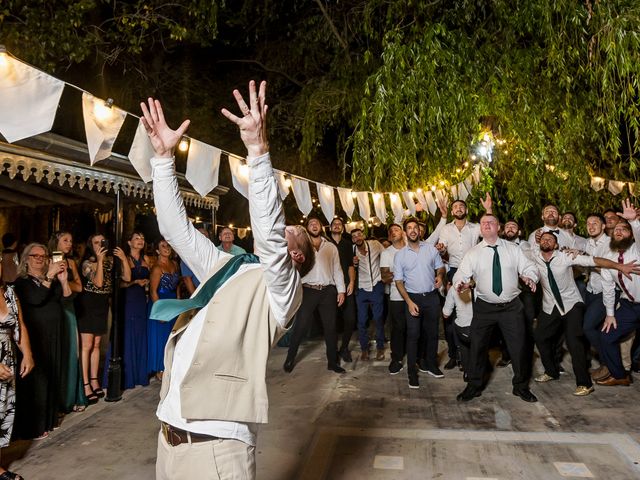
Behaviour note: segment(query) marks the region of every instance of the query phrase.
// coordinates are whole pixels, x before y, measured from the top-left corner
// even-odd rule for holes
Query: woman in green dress
[[[79,336],[73,298],[82,291],[82,282],[75,262],[70,258],[73,251],[73,240],[71,232],[61,231],[53,234],[48,245],[51,254],[60,255],[67,262],[68,282],[73,293],[72,297],[64,297],[62,301],[64,312],[64,319],[61,332],[62,352],[61,364],[62,376],[60,384],[61,392],[61,401],[60,410],[64,413],[85,411],[88,401],[83,389],[82,372],[80,367],[79,348]]]

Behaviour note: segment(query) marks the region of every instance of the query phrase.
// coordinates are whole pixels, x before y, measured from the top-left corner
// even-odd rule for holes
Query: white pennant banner
[[[429,208],[427,200],[424,193],[421,191],[416,191],[416,197],[418,201],[421,206],[423,211],[427,211]]]
[[[385,203],[384,199],[384,195],[380,193],[374,193],[373,198],[374,208],[377,216],[384,224],[386,221],[387,215]]]
[[[2,58],[6,61],[0,80],[0,132],[10,143],[51,130],[65,83],[51,76],[37,70],[5,54]]]
[[[625,185],[625,182],[612,180],[609,180],[608,189],[613,195],[617,195],[621,193]]]
[[[150,160],[155,154],[154,150],[142,122],[140,120],[128,156],[130,162],[138,174],[145,183],[151,182],[152,177],[152,170]]]
[[[351,189],[337,187],[338,196],[339,196],[342,207],[350,220],[352,218],[355,207]]]
[[[243,239],[247,236],[247,229],[245,228],[238,228],[237,230],[238,238]]]
[[[456,200],[459,198],[458,195],[458,190],[457,185],[453,185],[452,187],[451,185],[451,198],[452,200]]]
[[[218,185],[218,181],[221,152],[219,148],[211,146],[195,139],[191,139],[189,147],[185,177],[199,194],[204,197]]]
[[[605,179],[600,177],[592,177],[591,180],[591,188],[595,191],[599,191],[603,189],[605,185]]]
[[[408,209],[411,215],[414,216],[416,215],[416,205],[413,199],[413,193],[411,192],[402,192],[402,195],[404,202]]]
[[[368,192],[356,192],[357,199],[358,203],[359,213],[364,221],[368,221],[371,217],[369,201],[368,196]]]
[[[299,210],[306,216],[311,212],[312,208],[311,194],[310,193],[309,184],[307,180],[303,180],[294,176],[292,179],[292,188],[297,205]]]
[[[390,203],[390,207],[394,214],[394,223],[400,224],[404,216],[404,207],[403,207],[400,195],[396,193],[389,193]]]
[[[105,101],[85,92],[82,95],[83,118],[90,160],[90,164],[93,165],[97,162],[106,159],[111,155],[112,147],[125,120],[126,116],[126,112],[114,106],[109,107],[105,105]]]
[[[458,193],[458,199],[463,200],[461,201],[466,201],[467,197],[468,197],[469,193],[464,182],[460,182],[457,187]]]
[[[433,195],[431,191],[427,191],[429,192],[426,192],[426,202],[428,207],[428,211],[432,214],[430,215],[435,215],[435,213],[437,209],[437,205]]]
[[[231,155],[228,155],[229,163],[232,176],[232,181],[234,188],[246,198],[248,198],[248,186],[249,182],[248,171],[248,166],[242,163],[242,158]]]
[[[472,174],[474,180],[476,184],[480,183],[481,176],[480,167],[479,165],[476,165]]]
[[[325,217],[329,223],[333,220],[335,213],[335,200],[333,191],[334,191],[333,187],[323,184],[316,182],[316,186],[318,194],[320,206],[323,213]]]
[[[289,189],[289,185],[287,184],[287,180],[285,176],[285,172],[274,169],[274,173],[275,173],[279,188],[280,194],[281,199],[284,200],[288,195],[290,191]]]
[[[635,196],[635,183],[629,182],[628,185],[629,191],[632,196]]]

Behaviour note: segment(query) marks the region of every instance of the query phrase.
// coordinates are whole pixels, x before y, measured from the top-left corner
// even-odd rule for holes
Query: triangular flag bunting
[[[318,194],[320,206],[323,213],[325,217],[329,223],[333,220],[335,213],[335,204],[334,191],[333,187],[323,184],[316,182],[316,186]]]
[[[295,199],[299,210],[306,216],[311,212],[312,208],[311,194],[310,193],[309,184],[307,180],[303,180],[294,176],[292,179],[292,187]]]
[[[351,189],[337,187],[338,196],[339,196],[342,207],[349,219],[352,218],[355,207]]]
[[[204,197],[218,185],[218,179],[221,153],[221,149],[191,138],[189,147],[185,177],[199,194]]]

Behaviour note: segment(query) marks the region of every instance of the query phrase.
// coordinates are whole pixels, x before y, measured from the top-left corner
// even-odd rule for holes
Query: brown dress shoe
[[[591,370],[591,375],[592,379],[596,381],[599,380],[603,380],[610,376],[609,368],[605,365],[603,365],[598,368],[592,371]]]
[[[364,350],[361,352],[360,359],[360,360],[364,361],[368,361],[369,359],[369,351]]]
[[[631,380],[628,375],[620,379],[610,376],[604,379],[598,380],[595,382],[599,385],[606,386],[630,386]]]
[[[383,349],[378,349],[376,355],[375,360],[380,361],[384,360],[385,358],[385,350]]]

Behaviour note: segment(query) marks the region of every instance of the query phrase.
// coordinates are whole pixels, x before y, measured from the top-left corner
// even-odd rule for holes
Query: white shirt
[[[456,315],[455,324],[461,327],[470,327],[473,317],[473,302],[470,288],[463,292],[459,293],[456,288],[451,287],[447,293],[445,303],[442,310],[442,315],[449,318],[452,314],[455,307]],[[455,284],[458,280],[457,271],[453,279],[452,284]]]
[[[560,252],[555,250],[550,260],[550,265],[552,273],[558,287],[564,308],[560,308],[551,289],[546,263],[540,251],[534,258],[540,274],[540,283],[543,289],[543,303],[542,308],[545,313],[551,314],[555,306],[562,315],[571,310],[576,303],[583,301],[574,279],[573,270],[573,266],[591,267],[595,266],[593,257],[588,255],[578,255],[574,260],[571,254]]]
[[[284,231],[285,226],[282,208],[272,208],[280,205],[279,191],[268,153],[256,158],[248,158],[249,174],[249,205],[252,231],[260,264],[242,265],[234,277],[249,269],[261,268],[267,288],[271,312],[275,320],[284,327],[293,316],[302,294],[300,277],[289,256]],[[205,280],[210,271],[218,262],[232,255],[219,251],[212,242],[194,228],[188,220],[176,178],[173,158],[155,158],[151,160],[155,203],[159,228],[164,237],[201,282]],[[176,344],[171,369],[170,385],[166,397],[159,403],[156,414],[159,419],[183,430],[225,438],[233,438],[251,445],[256,445],[257,425],[237,422],[210,420],[188,421],[181,416],[180,386],[191,364],[210,303],[199,311],[183,332]]]
[[[339,254],[336,246],[321,236],[321,242],[315,256],[315,262],[313,268],[302,279],[302,284],[319,285],[325,286],[328,285],[335,285],[337,289],[338,293],[346,293],[344,278],[340,263]]]
[[[376,240],[364,240],[366,251],[363,255],[354,243],[354,251],[358,258],[358,266],[356,268],[358,283],[357,287],[367,291],[372,291],[374,286],[381,281],[380,266],[380,257],[384,249],[381,243]]]
[[[519,276],[527,277],[537,283],[539,277],[537,267],[524,253],[518,246],[499,237],[496,242],[501,267],[502,291],[498,297],[493,291],[493,265],[494,249],[484,240],[469,250],[465,255],[456,274],[457,280],[454,287],[462,283],[467,283],[473,278],[476,284],[475,289],[476,298],[489,303],[506,303],[515,299],[520,294],[519,283]]]
[[[391,245],[382,252],[380,259],[380,268],[389,268],[390,272],[393,273],[394,267],[393,269],[395,254],[401,249],[398,249],[392,245]],[[397,288],[394,281],[389,284],[390,290],[390,301],[404,301]]]
[[[441,243],[446,247],[449,258],[449,264],[450,268],[458,268],[463,257],[468,250],[478,243],[480,236],[480,228],[479,224],[473,223],[467,221],[460,231],[454,222],[447,223],[440,232],[439,243]]]
[[[603,232],[598,239],[589,238],[585,250],[586,253],[593,256],[607,258],[611,255],[611,251],[609,247],[610,241],[610,237]],[[600,272],[594,268],[589,270],[589,279],[586,287],[589,292],[596,295],[602,293],[603,290],[602,285],[602,277]]]
[[[615,290],[616,284],[620,285],[619,273],[617,270],[603,269],[601,271],[603,291],[603,302],[608,316],[614,316],[615,310]],[[622,277],[626,290],[620,286],[620,297],[636,303],[640,303],[640,275],[633,275],[631,280],[623,275]],[[633,243],[630,248],[625,251],[623,258],[624,263],[628,263],[634,260],[640,264],[640,247],[638,243]],[[640,233],[640,221],[635,220],[629,223],[633,229],[634,237]],[[610,251],[606,257],[618,263],[619,252]],[[633,297],[633,301],[627,294],[627,290]]]
[[[553,231],[557,230],[559,232],[556,235],[559,249],[573,248],[574,243],[574,239],[570,235],[570,234],[563,230],[558,227],[550,227],[545,225],[541,228],[542,232],[547,232],[553,230]],[[541,229],[537,229],[529,235],[528,241],[533,251],[532,254],[535,255],[539,250],[539,244],[536,240],[536,232]]]
[[[567,230],[563,230],[572,240],[572,245],[568,248],[577,249],[575,250],[585,251],[587,244],[587,239],[574,233],[573,231]]]

